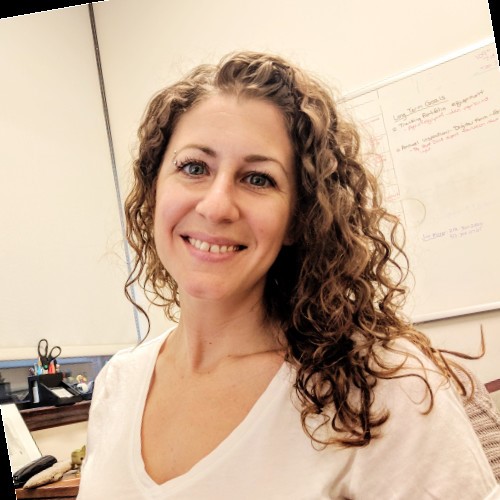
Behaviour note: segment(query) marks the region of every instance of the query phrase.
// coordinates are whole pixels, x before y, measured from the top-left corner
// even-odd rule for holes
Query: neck
[[[279,333],[279,329],[265,318],[264,309],[262,302],[237,306],[233,304],[223,304],[217,301],[211,303],[190,299],[184,301],[181,296],[181,316],[178,328],[169,340],[166,353],[174,357],[174,361],[179,368],[192,373],[203,373],[212,371],[222,363],[230,362],[240,358],[262,353],[283,350],[283,345]]]

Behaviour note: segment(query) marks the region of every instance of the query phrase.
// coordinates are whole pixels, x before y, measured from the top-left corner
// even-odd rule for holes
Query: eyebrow
[[[244,161],[248,163],[273,162],[277,164],[283,171],[288,176],[287,172],[283,164],[276,159],[272,157],[267,156],[258,154],[251,154],[244,157]],[[214,150],[207,146],[198,144],[187,144],[180,149],[177,153],[178,154],[184,150],[192,148],[197,149],[211,157],[216,158],[217,154]]]

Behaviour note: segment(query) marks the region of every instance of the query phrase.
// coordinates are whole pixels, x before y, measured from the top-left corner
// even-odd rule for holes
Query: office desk
[[[41,430],[54,427],[88,420],[88,416],[90,405],[90,401],[82,401],[71,405],[40,407],[19,410],[27,426],[30,431]],[[17,499],[31,499],[46,500],[51,499],[66,500],[75,499],[77,495],[80,481],[79,477],[75,477],[74,473],[68,474],[59,481],[32,489],[26,489],[20,488],[15,490]]]
[[[61,479],[61,480],[53,483],[44,485],[33,489],[24,489],[22,488],[16,489],[16,497],[18,500],[23,499],[31,499],[46,500],[50,499],[67,500],[71,500],[75,499],[78,492],[80,477],[69,476],[71,477]]]

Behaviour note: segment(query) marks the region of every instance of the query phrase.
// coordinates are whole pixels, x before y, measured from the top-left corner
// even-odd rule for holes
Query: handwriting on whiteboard
[[[413,318],[446,317],[449,310],[468,310],[476,304],[498,303],[498,283],[500,279],[497,242],[499,231],[500,198],[498,194],[500,146],[500,73],[495,45],[490,45],[399,79],[386,82],[345,102],[348,114],[361,125],[361,152],[366,163],[382,181],[385,208],[399,217],[405,227],[407,239],[406,249],[414,274],[413,301],[406,313]],[[463,286],[465,278],[469,286]]]
[[[482,231],[483,227],[483,222],[475,222],[470,224],[448,227],[448,228],[422,234],[422,242],[429,242],[435,240],[447,239],[452,240],[458,240],[464,238],[469,237]]]
[[[410,142],[400,144],[396,149],[396,153],[401,153],[409,150],[416,153],[427,153],[437,144],[457,138],[459,135],[470,132],[477,129],[491,125],[499,121],[500,117],[500,107],[491,110],[485,113],[483,111],[478,114],[468,117],[464,120],[458,120],[442,129],[435,131],[428,135],[423,136]],[[441,114],[421,122],[421,125],[428,125],[435,122],[439,119],[445,116],[442,112]],[[467,109],[471,109],[472,103]],[[453,113],[447,113],[447,116]]]

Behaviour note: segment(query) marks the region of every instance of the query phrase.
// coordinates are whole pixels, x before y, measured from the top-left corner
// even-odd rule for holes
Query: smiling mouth
[[[211,244],[205,241],[204,241],[189,237],[183,237],[184,240],[187,241],[194,247],[201,251],[209,253],[231,253],[238,252],[246,248],[244,245],[225,245]]]

